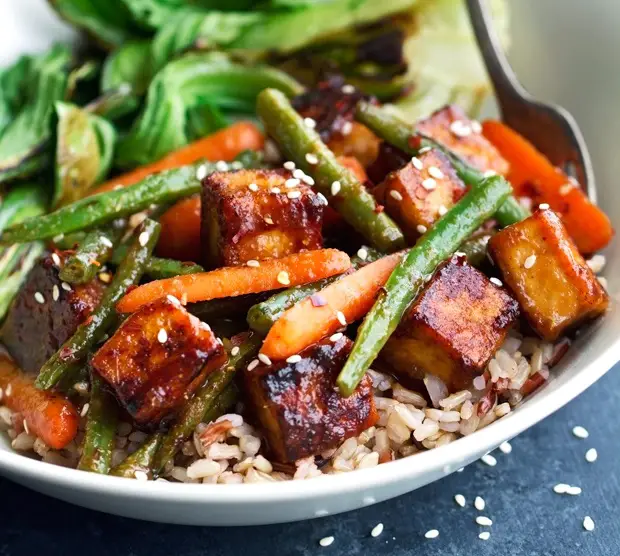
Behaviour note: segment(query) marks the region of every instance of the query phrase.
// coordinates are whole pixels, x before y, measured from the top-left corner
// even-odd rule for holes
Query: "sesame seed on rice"
[[[57,285],[55,284],[54,283],[52,290],[52,297],[53,301],[57,301],[58,300],[60,295],[60,291]]]
[[[503,285],[502,281],[495,277],[491,277],[489,281],[499,287],[502,287]]]
[[[490,532],[488,531],[484,531],[480,533],[479,533],[478,537],[479,539],[484,541],[489,540],[490,536]]]
[[[490,454],[487,454],[481,457],[481,461],[487,465],[492,467],[496,465],[497,461],[495,457]]]
[[[357,251],[357,255],[360,259],[365,260],[367,259],[368,253],[367,249],[366,249],[362,247]]]
[[[224,172],[228,171],[229,168],[227,163],[224,161],[221,160],[216,162],[215,167],[217,171]]]
[[[285,161],[283,165],[284,168],[291,171],[295,169],[296,168],[296,164],[292,161]]]
[[[302,181],[308,185],[313,186],[315,185],[315,181],[311,176],[305,175],[301,178],[302,180]]]
[[[436,529],[431,529],[426,532],[424,536],[425,536],[426,539],[434,539],[438,537],[439,535],[439,531]]]
[[[591,448],[586,452],[585,457],[585,458],[588,463],[592,463],[596,461],[598,458],[598,454],[596,449],[595,448]]]
[[[81,410],[80,415],[82,417],[86,416],[89,410],[90,406],[90,404],[89,403],[85,403]]]
[[[542,203],[537,207],[541,210],[548,210],[550,207],[551,206],[547,203]]]
[[[251,371],[257,367],[260,362],[258,359],[254,359],[248,364],[247,369],[249,371]]]
[[[535,254],[532,254],[526,258],[523,264],[524,268],[529,269],[533,267],[535,263],[537,258]]]
[[[199,166],[196,172],[196,178],[197,180],[202,181],[207,175],[208,171],[207,166],[203,164],[203,165]]]
[[[233,356],[237,356],[238,355],[240,351],[240,347],[238,346],[234,346],[231,350],[230,354]]]
[[[300,184],[300,179],[296,178],[290,178],[284,181],[285,188],[291,188],[298,187]]]
[[[602,271],[606,263],[606,259],[604,255],[597,254],[593,256],[593,257],[586,261],[590,269],[596,274]]]
[[[341,89],[341,92],[344,94],[352,94],[355,92],[355,88],[353,85],[349,84],[344,84]]]
[[[303,120],[304,125],[309,128],[313,130],[316,126],[316,121],[313,119],[309,117],[305,117]]]
[[[444,216],[448,211],[447,207],[444,205],[440,205],[438,209],[438,213],[440,216]]]
[[[472,131],[471,127],[461,120],[454,120],[450,125],[450,131],[456,136],[460,138],[466,137],[470,135]]]
[[[301,191],[297,190],[298,191],[290,191],[286,194],[289,199],[293,199],[300,198],[302,194]]]
[[[319,545],[323,547],[327,547],[331,545],[334,541],[334,537],[332,536],[328,536],[319,540]]]
[[[290,283],[290,279],[288,273],[285,271],[280,271],[277,276],[277,282],[283,285],[289,285]]]
[[[270,190],[270,193],[275,194],[280,194],[281,192],[280,188],[276,187],[272,187]]]
[[[429,146],[424,146],[418,150],[418,154],[423,154],[433,149]]]
[[[554,493],[559,494],[566,494],[568,489],[570,488],[570,485],[562,483],[557,483],[553,488]]]
[[[569,486],[566,490],[566,494],[574,496],[580,495],[582,493],[582,489],[580,487],[576,486]]]
[[[384,527],[383,523],[378,523],[371,531],[371,536],[375,538],[382,534]]]
[[[52,253],[51,257],[54,264],[58,267],[60,267],[61,263],[61,261],[59,255],[56,253]]]
[[[306,174],[305,173],[302,169],[295,169],[293,172],[293,178],[297,179],[302,180]]]
[[[583,527],[586,531],[590,532],[595,530],[595,525],[593,519],[589,516],[585,516],[583,520]]]
[[[478,525],[483,526],[491,526],[493,523],[491,519],[485,516],[477,516],[475,520]]]
[[[454,497],[455,502],[461,507],[465,507],[466,505],[466,501],[465,497],[461,494],[456,494]]]
[[[341,185],[340,182],[336,180],[331,185],[331,189],[330,189],[332,197],[333,196],[337,196],[341,189]]]
[[[389,194],[390,194],[391,197],[397,201],[402,201],[403,199],[401,193],[396,190],[391,190]]]
[[[436,181],[434,178],[430,177],[423,180],[422,183],[423,188],[429,191],[431,191],[435,189],[437,185]]]
[[[589,437],[589,433],[584,427],[580,426],[577,426],[573,427],[572,432],[574,436],[580,439],[585,439]]]
[[[346,326],[347,324],[346,318],[342,311],[337,311],[336,313],[336,317],[339,322],[342,326]]]

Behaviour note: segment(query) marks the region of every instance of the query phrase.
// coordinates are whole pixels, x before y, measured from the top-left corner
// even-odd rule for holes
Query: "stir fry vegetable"
[[[147,476],[151,471],[154,459],[163,438],[163,433],[155,433],[148,438],[141,447],[131,454],[115,467],[108,473],[113,476],[129,478],[137,478],[139,473],[143,473]]]

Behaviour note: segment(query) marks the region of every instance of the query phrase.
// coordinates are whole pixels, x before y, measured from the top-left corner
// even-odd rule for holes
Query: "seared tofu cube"
[[[308,348],[301,353],[301,360],[295,363],[279,362],[268,366],[260,365],[244,372],[244,380],[249,404],[259,421],[274,457],[280,462],[292,462],[337,446],[347,438],[355,436],[376,423],[378,416],[375,406],[370,378],[365,377],[351,397],[343,398],[336,385],[336,379],[350,352],[352,344],[348,338],[343,337],[334,342],[327,340]]]
[[[226,357],[221,341],[215,337],[209,326],[192,315],[174,298],[165,298],[144,306],[125,320],[115,333],[97,352],[91,362],[92,367],[111,387],[119,400],[138,425],[152,428],[179,409],[193,394],[208,374],[225,363]]]
[[[506,174],[509,169],[509,165],[496,149],[481,133],[481,128],[479,123],[469,119],[462,109],[455,105],[449,105],[435,112],[429,117],[416,123],[417,131],[430,137],[452,151],[474,167],[481,171],[493,171],[499,174]]]
[[[12,304],[1,331],[2,342],[22,369],[29,373],[37,373],[45,362],[74,334],[78,326],[86,320],[99,303],[105,288],[104,284],[97,279],[84,285],[70,286],[60,280],[58,262],[62,265],[64,257],[61,252],[58,257],[46,256],[34,266]]]
[[[489,241],[489,252],[501,271],[504,280],[514,293],[531,325],[538,334],[547,341],[554,341],[569,328],[602,314],[608,306],[608,296],[591,270],[581,256],[558,216],[552,210],[539,210],[530,217],[499,232]]]
[[[423,378],[427,374],[436,375],[445,382],[451,392],[469,387],[473,378],[483,372],[487,364],[503,342],[509,329],[518,317],[519,311],[517,302],[505,289],[494,284],[482,273],[468,264],[464,256],[458,255],[441,265],[418,297],[388,341],[381,354],[383,360],[391,366],[396,374],[409,378]]]
[[[412,243],[439,219],[466,191],[465,186],[456,174],[446,156],[437,150],[430,150],[417,157],[400,169],[389,174],[382,184],[374,192],[384,205],[386,211],[402,229],[408,240]]]
[[[285,170],[242,170],[234,172],[217,172],[205,178],[202,185],[202,223],[201,227],[203,260],[208,267],[230,266],[244,264],[248,261],[282,257],[304,250],[320,249],[322,245],[322,223],[325,201],[314,193],[310,187]]]

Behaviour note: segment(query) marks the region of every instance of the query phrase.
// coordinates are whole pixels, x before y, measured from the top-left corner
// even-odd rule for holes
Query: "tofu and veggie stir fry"
[[[90,472],[139,479],[213,483],[263,482],[306,478],[367,468],[452,442],[492,423],[545,383],[579,326],[603,315],[610,304],[600,272],[605,259],[596,253],[613,238],[610,222],[573,179],[547,161],[530,143],[500,122],[473,120],[484,86],[474,83],[476,63],[469,61],[472,81],[448,83],[417,67],[445,27],[465,42],[457,55],[468,59],[469,32],[461,27],[462,5],[446,0],[422,3],[329,0],[321,3],[238,2],[224,10],[155,2],[93,2],[88,15],[77,1],[55,2],[58,13],[89,34],[88,48],[76,54],[61,45],[40,56],[26,56],[0,74],[0,305],[2,353],[0,360],[0,429],[7,432],[15,449],[49,462]],[[441,56],[435,52],[426,63],[441,66]]]

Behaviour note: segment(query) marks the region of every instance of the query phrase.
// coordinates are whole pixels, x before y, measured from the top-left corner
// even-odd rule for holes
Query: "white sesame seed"
[[[427,531],[424,536],[428,539],[433,539],[438,537],[439,535],[439,531],[436,529],[432,529],[428,531]]]
[[[348,121],[342,125],[341,130],[341,134],[345,136],[349,135],[352,132],[353,126],[352,122]]]
[[[265,216],[264,219],[265,223],[270,224],[268,225],[273,225],[274,223],[273,219],[269,216]]]
[[[318,158],[315,154],[311,153],[306,153],[305,156],[306,161],[311,165],[315,165],[319,162]]]
[[[550,205],[547,203],[542,203],[537,207],[541,210],[546,210],[550,208]]]
[[[293,170],[296,168],[296,164],[292,161],[286,161],[285,163],[284,161],[283,167],[288,170]]]
[[[166,297],[168,301],[178,306],[180,303],[179,299],[174,296],[170,294],[169,293]]]
[[[316,122],[314,119],[307,117],[303,119],[303,122],[305,126],[311,129],[314,129],[316,126]]]
[[[391,197],[397,201],[402,201],[403,199],[401,193],[396,190],[391,190],[389,194],[390,194]]]
[[[553,491],[557,494],[566,494],[568,490],[570,487],[570,485],[563,483],[558,483],[553,487]]]
[[[207,166],[203,164],[204,165],[199,166],[196,172],[196,178],[200,181],[202,181],[207,175],[208,171]]]
[[[328,205],[328,201],[326,197],[321,193],[320,192],[317,194],[317,198],[325,205]]]
[[[414,156],[414,157],[411,158],[412,165],[418,170],[422,170],[424,167],[423,162],[418,158]]]
[[[257,260],[251,259],[247,261],[246,264],[249,267],[253,267],[255,268],[260,266],[260,262]]]
[[[332,196],[336,196],[340,191],[341,190],[341,186],[340,182],[336,180],[336,181],[333,182],[331,186],[331,194]]]
[[[261,353],[259,353],[258,356],[259,361],[266,365],[271,365],[272,363],[271,359],[265,354]]]
[[[585,516],[583,522],[583,526],[585,530],[590,532],[594,530],[595,526],[594,522],[590,516]]]
[[[353,85],[349,84],[346,84],[342,86],[341,91],[344,94],[352,94],[355,92],[355,88]]]
[[[61,265],[61,261],[59,255],[56,253],[52,253],[51,257],[54,264],[59,267]]]
[[[105,236],[101,236],[100,238],[100,242],[106,247],[111,248],[113,247],[113,243],[112,242],[109,238]]]
[[[216,170],[223,172],[228,171],[228,165],[225,161],[219,160],[221,161],[217,161],[215,165]]]
[[[135,470],[134,475],[135,479],[139,481],[148,481],[148,474],[145,472],[141,470]]]
[[[476,496],[474,502],[474,507],[479,511],[480,511],[484,510],[486,505],[484,500],[481,496]]]
[[[456,494],[454,497],[455,502],[461,507],[465,507],[466,505],[466,501],[465,497],[461,494]]]
[[[500,451],[505,454],[510,454],[512,451],[512,446],[508,441],[504,441],[499,447]]]
[[[297,178],[290,178],[286,180],[284,184],[286,188],[291,188],[298,187],[300,184],[300,180]]]
[[[238,355],[240,351],[240,347],[238,346],[234,346],[231,350],[232,351],[230,353],[233,357]]]
[[[596,461],[598,458],[598,454],[596,449],[595,448],[591,448],[586,452],[585,457],[585,458],[588,463],[592,463]]]
[[[488,531],[482,531],[478,536],[479,539],[485,541],[489,539],[490,537],[490,532]]]
[[[257,192],[259,189],[258,185],[255,183],[251,183],[248,185],[248,189],[253,192]]]
[[[537,258],[535,254],[532,254],[525,259],[524,264],[524,268],[529,269],[533,267],[535,263]]]
[[[487,465],[492,467],[496,465],[497,461],[495,457],[490,454],[485,454],[487,455],[482,456],[481,461]]]
[[[574,185],[570,183],[566,183],[559,188],[559,191],[560,195],[564,196],[568,194],[573,188],[574,190]]]
[[[478,525],[485,526],[491,526],[493,522],[492,521],[491,519],[485,516],[477,516],[475,520]]]
[[[35,291],[34,297],[35,301],[40,304],[44,304],[45,303],[45,299],[42,293],[38,291],[36,293]]]
[[[456,256],[461,257],[466,256],[466,253],[459,251],[457,251],[453,254]]]
[[[302,179],[302,181],[308,185],[312,186],[315,185],[315,181],[312,177],[308,175],[304,175],[301,179]]]
[[[230,168],[233,170],[239,170],[243,169],[243,164],[239,161],[233,161],[232,163],[231,161]]]
[[[60,293],[58,286],[55,284],[54,283],[52,290],[52,297],[53,301],[57,301],[59,299]]]
[[[26,419],[24,419],[23,422],[23,427],[25,432],[26,432],[29,436],[30,432]],[[87,403],[84,407],[85,407],[89,405]]]
[[[444,205],[440,205],[438,209],[438,213],[440,216],[444,216],[448,211],[447,207]]]
[[[321,539],[319,541],[320,546],[325,547],[327,547],[331,545],[334,541],[334,537],[333,536],[329,536]]]
[[[295,191],[290,191],[286,194],[289,199],[293,199],[300,198],[302,194],[301,191],[297,190]]]
[[[576,486],[569,486],[566,491],[566,494],[574,496],[580,495],[582,493],[582,489],[580,487]]]
[[[416,229],[418,233],[422,234],[426,233],[427,229],[427,227],[421,224],[417,226]]]
[[[486,178],[492,177],[498,175],[496,171],[494,170],[488,170],[483,173],[483,177]]]
[[[273,194],[280,194],[281,192],[280,188],[276,187],[274,187],[269,191]]]
[[[471,128],[474,133],[481,133],[482,131],[482,127],[480,123],[476,120],[472,120],[470,123]]]
[[[418,150],[418,154],[423,154],[432,150],[433,149],[429,146],[424,146]]]
[[[366,259],[368,255],[368,251],[366,249],[362,247],[363,248],[358,249],[357,254],[358,257],[363,260],[367,260]]]
[[[370,535],[374,538],[375,538],[382,534],[384,527],[383,523],[378,523],[371,531]]]
[[[430,191],[435,189],[437,184],[436,183],[435,179],[431,178],[428,178],[422,181],[422,185],[426,190]]]
[[[303,179],[306,175],[304,171],[300,169],[295,169],[293,172],[293,178],[299,179],[299,180]]]
[[[490,280],[491,282],[499,287],[500,287],[504,284],[499,279],[495,277],[491,277]]]
[[[55,243],[61,242],[64,237],[64,234],[62,233],[53,237],[52,240]]]
[[[161,328],[158,333],[157,338],[159,342],[163,344],[167,342],[168,336],[166,330],[163,328]]]
[[[10,397],[12,393],[12,383],[10,383],[6,388],[5,393],[6,397]]]
[[[291,363],[292,364],[300,362],[302,359],[302,357],[298,354],[294,354],[296,355],[289,356],[286,360],[287,363]]]
[[[580,439],[584,439],[588,438],[589,434],[589,433],[584,427],[580,426],[575,426],[572,430],[573,435],[576,437]]]
[[[2,400],[4,393],[2,388],[0,388],[0,400]]]
[[[444,175],[442,171],[438,167],[434,166],[430,166],[428,170],[429,175],[433,178],[438,179],[443,179]]]
[[[90,404],[89,403],[85,403],[80,413],[80,416],[83,417],[88,413],[90,406]]]
[[[346,318],[342,311],[337,311],[336,314],[337,320],[344,326],[348,325],[347,324]]]
[[[285,285],[289,285],[290,281],[288,273],[285,271],[280,271],[277,277],[277,281],[281,284]]]
[[[148,232],[144,231],[145,232],[141,232],[138,238],[138,239],[140,246],[144,247],[148,243],[149,237],[149,236]]]
[[[456,120],[451,123],[450,128],[451,132],[458,137],[466,137],[472,133],[471,127],[461,120]]]
[[[340,340],[343,336],[343,333],[339,332],[334,334],[329,338],[331,342],[336,342]]]
[[[260,363],[258,359],[254,359],[248,364],[247,369],[249,371],[251,371],[256,368],[259,364]]]

